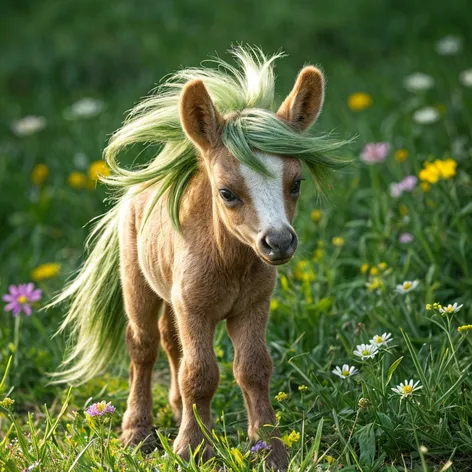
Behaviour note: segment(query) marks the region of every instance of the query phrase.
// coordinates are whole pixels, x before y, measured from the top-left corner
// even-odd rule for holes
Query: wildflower
[[[360,156],[361,160],[367,164],[375,164],[381,162],[383,162],[386,158],[390,148],[389,144],[384,142],[379,142],[375,143],[369,143],[365,145],[362,151]]]
[[[438,110],[433,107],[425,107],[420,109],[419,109],[414,112],[412,117],[415,122],[419,124],[430,124],[438,121],[440,117]]]
[[[371,267],[370,271],[370,275],[375,276],[379,274],[380,273],[380,269],[379,271],[378,267],[372,266],[374,267]]]
[[[382,271],[386,270],[388,266],[387,263],[383,262],[380,262],[377,267]]]
[[[396,288],[397,293],[404,294],[408,293],[412,291],[418,286],[419,282],[420,281],[417,280],[413,281],[405,281],[401,284],[397,285]]]
[[[374,358],[377,353],[379,352],[377,347],[373,345],[367,344],[360,344],[362,345],[357,345],[357,349],[353,351],[353,355],[354,354],[359,357],[363,360],[371,358]]]
[[[346,364],[344,364],[341,369],[338,365],[332,371],[332,373],[338,376],[343,379],[345,379],[355,375],[358,374],[358,368],[357,370],[354,366],[350,366]]]
[[[42,130],[46,127],[46,119],[43,117],[31,115],[20,119],[12,123],[11,127],[13,132],[18,136],[26,136],[31,135],[38,132]]]
[[[367,409],[371,404],[370,400],[369,400],[366,398],[361,398],[358,403],[358,408],[361,409]]]
[[[314,271],[310,268],[307,261],[305,260],[300,260],[297,264],[294,273],[295,278],[300,281],[304,281],[309,282],[315,280],[315,275]]]
[[[289,435],[285,434],[282,438],[282,440],[288,447],[292,447],[292,445],[300,440],[300,433],[293,430],[292,430],[290,434]]]
[[[372,291],[380,289],[383,287],[383,281],[378,277],[373,277],[366,285],[369,291]]]
[[[401,398],[405,398],[409,396],[412,396],[414,392],[422,388],[422,386],[418,386],[419,382],[418,380],[415,384],[413,380],[408,381],[406,379],[404,384],[402,381],[399,385],[391,389],[396,393],[397,393],[403,397]]]
[[[265,442],[260,440],[256,442],[254,446],[252,446],[250,450],[252,454],[257,454],[258,452],[270,449],[270,446]]]
[[[423,191],[423,192],[427,192],[431,189],[431,185],[427,182],[421,182],[420,186]]]
[[[298,389],[300,392],[304,392],[308,390],[308,387],[305,385],[300,385],[298,388]]]
[[[282,402],[288,399],[288,394],[284,392],[280,392],[275,396],[275,400],[279,402]]]
[[[9,409],[15,402],[14,400],[8,397],[7,396],[4,400],[0,401],[0,407],[2,407],[6,409]]]
[[[447,180],[455,176],[456,172],[457,162],[453,159],[449,158],[444,160],[436,160],[434,163],[436,167],[441,178]]]
[[[37,186],[39,186],[43,184],[47,178],[49,174],[49,169],[47,165],[42,163],[40,163],[35,166],[32,171],[31,176],[32,183]]]
[[[111,403],[111,402],[106,403],[105,401],[100,401],[102,402],[95,403],[90,406],[85,412],[88,416],[93,417],[101,417],[106,415],[110,415],[110,416],[114,413],[116,409]]]
[[[284,275],[283,274],[280,278],[281,286],[284,291],[288,291],[289,289],[289,285],[287,277]]]
[[[276,299],[272,299],[270,303],[270,311],[274,311],[275,310],[279,307],[279,303]]]
[[[436,43],[436,50],[438,54],[443,55],[452,55],[456,54],[460,52],[462,47],[462,41],[460,37],[449,35],[444,37]]]
[[[71,188],[76,189],[85,188],[87,185],[87,176],[84,174],[80,172],[75,171],[71,173],[70,173],[68,177],[68,184]]]
[[[439,312],[442,314],[454,314],[458,312],[459,312],[463,305],[458,306],[457,302],[452,305],[450,304],[445,307],[441,307],[439,308]]]
[[[412,74],[408,76],[403,80],[403,84],[406,89],[411,92],[423,91],[430,89],[434,86],[435,82],[433,78],[429,75],[419,72]]]
[[[403,148],[399,148],[401,149],[397,149],[394,154],[394,157],[397,162],[404,162],[408,157],[408,150],[407,150]]]
[[[99,180],[100,177],[110,175],[110,169],[106,163],[105,161],[95,161],[90,164],[88,172],[91,180]]]
[[[472,330],[472,325],[470,324],[466,325],[463,325],[458,327],[458,332],[462,333],[463,334],[468,334],[466,333],[470,330]]]
[[[401,233],[399,237],[399,242],[402,244],[408,244],[414,241],[414,237],[411,233],[405,232],[403,233]]]
[[[431,309],[432,311],[432,305],[430,304],[426,304],[426,310],[430,311]]]
[[[381,335],[375,335],[370,341],[371,345],[379,346],[386,346],[389,342],[393,340],[391,337],[391,333],[385,333]]]
[[[329,466],[333,463],[335,462],[335,460],[332,456],[328,455],[327,456],[326,454],[325,459]]]
[[[75,119],[86,118],[91,118],[97,115],[102,111],[103,107],[103,101],[87,97],[79,100],[72,104],[69,108],[64,111],[64,117],[71,120]]]
[[[369,270],[369,264],[365,263],[363,264],[362,264],[360,268],[360,272],[364,274],[365,273]]]
[[[459,76],[459,79],[462,84],[463,85],[467,87],[472,87],[472,69],[468,69],[463,71],[462,71]]]
[[[280,422],[282,417],[282,413],[281,411],[277,411],[276,414],[276,419],[279,424]]]
[[[323,213],[319,210],[312,210],[310,214],[311,218],[313,222],[317,222],[321,220],[322,214]]]
[[[61,265],[57,263],[46,263],[37,267],[32,270],[31,274],[32,280],[39,281],[51,278],[56,277],[60,271]]]
[[[344,244],[344,238],[340,237],[341,236],[337,236],[332,238],[332,244],[336,247],[342,247]]]
[[[372,106],[373,101],[372,97],[368,94],[363,92],[356,92],[358,93],[351,94],[348,98],[348,106],[351,110],[356,111],[361,111],[366,109]]]
[[[28,316],[32,315],[31,303],[35,302],[41,299],[42,293],[41,289],[35,289],[34,283],[30,283],[26,284],[21,284],[17,286],[13,285],[9,286],[9,293],[2,296],[2,298],[7,304],[5,307],[5,311],[12,311],[15,317],[19,315],[23,311]]]

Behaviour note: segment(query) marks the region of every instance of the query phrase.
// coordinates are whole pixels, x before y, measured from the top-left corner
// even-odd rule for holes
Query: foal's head
[[[257,137],[257,121],[254,116],[262,116],[273,113],[260,110],[249,109],[222,116],[215,107],[202,81],[194,79],[184,87],[180,104],[180,117],[182,125],[189,139],[200,149],[211,185],[216,211],[228,230],[242,242],[252,247],[261,259],[268,264],[277,265],[289,262],[297,247],[297,236],[291,224],[293,219],[303,177],[301,163],[294,156],[263,152],[261,148],[236,149],[229,149],[225,137],[229,130],[234,123],[241,119],[255,123]],[[274,116],[300,134],[314,123],[322,107],[324,91],[324,81],[322,73],[314,67],[308,66],[301,71],[293,89]],[[250,154],[257,158],[255,163],[248,160],[246,164],[235,158],[235,152]],[[274,141],[272,148],[278,147]],[[246,143],[243,136],[241,142]]]

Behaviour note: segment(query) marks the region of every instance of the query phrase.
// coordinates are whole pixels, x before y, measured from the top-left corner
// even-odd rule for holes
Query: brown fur
[[[211,427],[211,402],[219,381],[219,369],[213,349],[213,341],[216,325],[224,319],[234,347],[234,375],[243,393],[248,412],[248,435],[255,440],[262,425],[273,425],[269,462],[276,470],[286,470],[287,454],[277,431],[275,414],[270,402],[269,385],[272,369],[272,362],[265,340],[270,300],[276,279],[276,268],[264,262],[257,248],[258,218],[239,172],[239,163],[223,146],[219,137],[224,120],[216,110],[202,82],[193,80],[184,89],[181,101],[181,122],[186,133],[200,150],[202,162],[201,170],[193,179],[184,197],[181,212],[182,232],[178,233],[173,227],[163,200],[155,207],[148,223],[140,228],[153,190],[149,189],[130,200],[121,217],[120,245],[121,249],[121,272],[126,312],[128,316],[127,343],[131,360],[130,377],[130,393],[123,422],[123,441],[134,445],[145,439],[148,446],[152,443],[152,413],[151,374],[157,355],[160,341],[169,358],[172,378],[169,400],[181,429],[173,445],[176,452],[185,457],[203,441],[203,436],[194,416],[193,404],[207,427]],[[322,103],[322,75],[314,67],[308,67],[301,72],[293,90],[281,107],[279,116],[299,129],[306,128],[315,120]],[[283,183],[287,216],[291,222],[295,212],[296,198],[289,195],[294,178],[302,172],[297,159],[285,157]],[[229,207],[223,203],[217,190],[225,185],[231,186],[247,204],[237,207]],[[205,451],[206,458],[212,453],[208,444]]]

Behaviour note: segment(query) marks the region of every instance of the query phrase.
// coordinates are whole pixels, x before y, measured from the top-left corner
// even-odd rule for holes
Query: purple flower
[[[27,284],[21,284],[17,286],[14,285],[10,285],[8,294],[3,295],[2,299],[8,304],[4,307],[6,311],[12,311],[15,317],[19,315],[23,311],[28,316],[32,315],[31,303],[40,300],[43,292],[39,289],[35,289],[35,285],[32,283]]]
[[[107,403],[104,401],[96,403],[95,403],[90,406],[85,412],[88,416],[93,417],[100,417],[106,415],[111,415],[115,412],[116,408],[110,403],[112,402]]]
[[[362,161],[368,164],[375,164],[381,162],[385,160],[390,149],[390,144],[383,142],[376,143],[372,143],[366,144],[364,148],[361,153],[360,157]]]
[[[251,453],[256,454],[261,451],[270,449],[270,447],[266,442],[259,440],[259,442],[258,440],[252,448],[251,446]]]
[[[410,243],[414,240],[414,236],[410,233],[406,232],[402,233],[401,233],[399,237],[399,242],[402,244],[406,244]]]
[[[412,192],[416,186],[418,180],[416,176],[411,175],[406,177],[401,181],[399,183],[395,183],[391,184],[390,189],[390,193],[393,198],[398,198],[405,191]]]

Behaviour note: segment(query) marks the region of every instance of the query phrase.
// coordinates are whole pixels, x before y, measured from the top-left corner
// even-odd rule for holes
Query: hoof
[[[271,443],[271,451],[266,459],[266,463],[269,469],[275,472],[286,472],[288,467],[289,459],[287,451],[283,443],[279,439],[274,439]]]
[[[189,461],[190,457],[190,448],[193,454],[200,444],[203,438],[199,438],[200,440],[193,441],[185,439],[181,439],[177,437],[174,443],[173,449],[176,454],[180,456],[183,460]],[[199,452],[198,457],[204,462],[208,461],[214,455],[213,448],[207,444],[203,444],[203,445]]]
[[[136,446],[141,443],[141,450],[146,453],[150,453],[156,448],[158,444],[158,440],[157,435],[154,429],[142,428],[132,428],[128,429],[124,429],[120,439],[124,447],[131,446]]]

